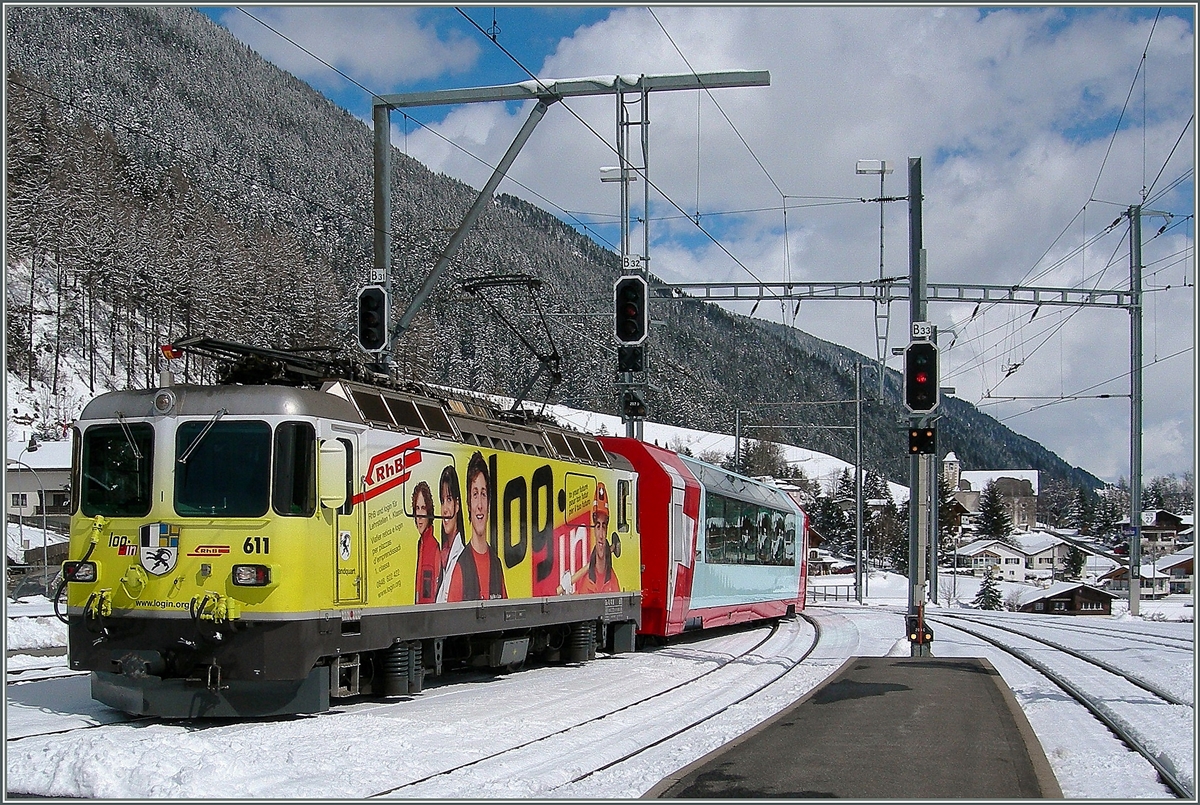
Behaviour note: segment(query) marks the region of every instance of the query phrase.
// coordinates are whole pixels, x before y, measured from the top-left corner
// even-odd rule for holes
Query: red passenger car
[[[791,615],[802,609],[805,591],[808,518],[787,494],[778,488],[645,442],[621,437],[600,437],[604,450],[626,457],[638,474],[635,505],[642,537],[642,634],[665,638],[686,631]]]

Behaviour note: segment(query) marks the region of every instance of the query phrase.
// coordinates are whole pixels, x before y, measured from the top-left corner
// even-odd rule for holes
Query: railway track
[[[1194,758],[1180,753],[1172,729],[1189,728],[1194,718],[1194,707],[1143,679],[1096,658],[1044,638],[1025,633],[1009,624],[1002,626],[973,616],[940,613],[926,616],[931,623],[962,632],[985,642],[1014,657],[1047,678],[1104,724],[1119,740],[1143,758],[1155,769],[1163,783],[1179,798],[1195,800],[1195,784],[1192,770]]]
[[[591,777],[627,763],[690,732],[698,731],[757,695],[796,667],[820,642],[820,627],[811,619],[796,618],[776,623],[762,639],[739,654],[722,657],[704,672],[637,699],[603,711],[552,732],[371,794],[367,796],[466,797],[480,795],[480,776],[494,781],[486,796],[504,796],[508,781],[519,780],[521,796],[555,796],[557,791],[584,783]],[[538,780],[542,790],[530,792],[529,781]],[[666,721],[662,713],[675,714]]]
[[[380,763],[342,788],[324,781],[320,789],[356,797],[415,796],[503,796],[479,789],[479,776],[495,778],[498,792],[519,764],[524,796],[593,784],[597,776],[647,774],[633,770],[645,757],[675,742],[692,751],[667,772],[695,760],[695,740],[708,740],[712,748],[779,710],[780,695],[789,703],[829,675],[847,655],[836,639],[822,640],[821,628],[812,621],[795,618],[767,625],[719,630],[637,655],[603,655],[584,665],[570,668],[540,667],[509,674],[468,673],[428,686],[420,696],[399,702],[374,698],[348,701],[321,715],[239,722],[209,720],[187,724],[188,741],[203,745],[253,745],[254,735],[284,729],[305,735],[354,736],[369,747],[364,730],[413,746],[403,762]],[[107,726],[120,726],[125,744],[139,746],[179,740],[178,724],[155,718],[133,718],[89,702],[86,678],[48,679],[33,684],[10,684],[10,702],[40,711],[22,734],[7,736],[9,753],[43,756],[42,741],[53,741],[53,752],[73,753],[70,747],[104,745]],[[522,726],[514,731],[483,730],[484,739],[462,741],[461,751],[438,753],[421,752],[422,734],[461,730],[464,736],[481,733],[461,726],[485,716],[481,705]],[[827,650],[805,664],[812,679],[789,694],[785,677],[821,645]],[[529,697],[528,678],[544,677],[543,696]],[[628,684],[613,685],[613,666],[628,666]],[[68,703],[46,708],[51,699]],[[480,699],[481,685],[491,689]],[[792,689],[802,685],[793,675]],[[132,782],[129,792],[143,790]],[[28,790],[42,791],[40,782]]]

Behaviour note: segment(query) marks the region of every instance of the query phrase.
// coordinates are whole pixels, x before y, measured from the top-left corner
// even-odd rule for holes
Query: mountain
[[[10,373],[60,389],[70,366],[77,367],[91,390],[154,383],[159,345],[192,334],[283,348],[325,345],[355,356],[353,299],[369,273],[372,250],[372,137],[366,125],[296,78],[274,67],[203,15],[184,6],[6,6],[7,204],[6,358]],[[542,209],[501,194],[491,202],[395,353],[403,377],[511,396],[533,376],[538,363],[518,334],[543,352],[552,346],[540,329],[539,304],[563,362],[553,401],[608,413],[615,409],[612,291],[619,258]],[[855,453],[853,431],[819,427],[853,425],[853,406],[799,406],[791,410],[780,404],[852,399],[855,353],[792,328],[739,316],[694,299],[655,296],[650,360],[650,415],[661,422],[731,434],[739,406],[751,409],[754,423],[796,424],[798,417],[815,427],[753,433],[852,460]],[[474,189],[393,152],[393,300],[398,318],[474,199]],[[939,451],[954,450],[966,468],[1038,468],[1050,479],[1096,488],[1101,482],[960,400],[948,399],[939,422]],[[906,424],[896,372],[887,372],[885,402],[864,404],[863,465],[897,482],[907,482]],[[518,286],[469,293],[463,282],[491,275],[524,275],[539,283],[535,304]],[[212,379],[215,367],[188,358],[187,379]],[[77,401],[59,400],[65,418]],[[510,330],[490,305],[515,324]]]

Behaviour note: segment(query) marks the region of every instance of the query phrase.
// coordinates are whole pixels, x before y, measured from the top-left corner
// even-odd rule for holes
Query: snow
[[[720,710],[744,678],[765,677],[778,663],[735,663],[704,676],[724,658],[742,651],[768,634],[764,627],[751,627],[647,652],[600,658],[581,666],[532,668],[512,674],[437,680],[417,696],[398,701],[368,699],[317,717],[220,722],[136,724],[89,698],[87,677],[68,671],[65,657],[10,656],[6,663],[7,790],[53,797],[118,798],[360,798],[404,787],[385,796],[432,798],[636,798],[663,779],[803,697],[852,656],[908,656],[901,618],[908,594],[907,578],[873,570],[864,607],[853,601],[808,606],[822,621],[823,641],[812,655],[749,701]],[[1003,652],[943,628],[934,644],[935,656],[984,656],[1008,682],[1038,737],[1067,798],[1163,797],[1165,791],[1152,771],[1093,718],[1083,715],[1049,682]],[[1129,617],[1125,601],[1114,602],[1117,615],[1086,618],[1086,625],[1100,632],[1094,643],[1114,665],[1157,672],[1177,690],[1189,688],[1194,662],[1179,662],[1180,650],[1124,641],[1123,635],[1193,636],[1191,596],[1172,596],[1143,604],[1141,618]],[[7,603],[9,651],[65,644],[65,631],[45,598],[35,596]],[[623,753],[629,732],[672,735],[683,717],[719,711],[702,729],[688,731],[641,755],[636,763],[618,763],[572,784],[571,778]],[[665,690],[659,719],[613,712],[566,743],[553,737],[579,720]],[[976,593],[980,579],[942,575],[942,605],[929,604],[930,612],[960,610]],[[1164,716],[1159,738],[1190,747],[1195,733],[1188,707]],[[799,656],[811,638],[811,626],[798,619],[778,637],[778,657]],[[986,617],[1043,624],[1048,636],[1068,619],[999,612]],[[527,742],[533,735],[545,735],[545,746],[489,761],[484,755]],[[15,685],[12,675],[29,667],[57,678]],[[1001,582],[1003,595],[1032,587]],[[686,688],[669,692],[673,681],[694,679]],[[474,765],[444,775],[438,772],[478,760]],[[99,723],[104,729],[61,731]]]
[[[43,531],[41,527],[33,527],[27,524],[7,523],[6,544],[7,557],[11,562],[19,564],[23,563],[26,550],[43,547],[43,537],[50,546],[70,541],[68,536],[49,529]]]

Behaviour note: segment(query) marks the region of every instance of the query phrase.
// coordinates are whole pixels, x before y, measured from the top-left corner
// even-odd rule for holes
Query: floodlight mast
[[[371,283],[381,285],[391,294],[391,157],[390,110],[424,106],[480,102],[533,100],[538,101],[521,130],[483,188],[395,328],[390,326],[390,310],[385,311],[385,327],[390,333],[388,342],[378,354],[376,368],[386,372],[392,367],[391,342],[406,332],[416,314],[433,289],[519,152],[550,105],[567,97],[606,95],[615,95],[632,90],[641,92],[709,89],[731,87],[769,86],[770,78],[768,71],[735,70],[718,72],[627,76],[608,76],[566,79],[534,79],[514,84],[376,96],[373,101],[374,150],[374,254]]]

